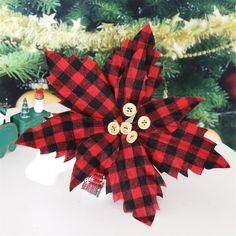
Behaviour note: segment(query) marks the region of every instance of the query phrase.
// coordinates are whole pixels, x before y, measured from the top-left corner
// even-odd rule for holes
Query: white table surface
[[[221,169],[205,170],[201,176],[189,172],[189,179],[181,175],[177,180],[165,174],[162,175],[168,187],[163,189],[164,198],[158,198],[161,210],[157,211],[155,219],[151,227],[146,226],[133,218],[131,214],[123,212],[122,202],[113,203],[112,197],[102,192],[101,196],[97,198],[78,187],[73,191],[69,193],[69,185],[72,168],[74,160],[63,164],[63,158],[54,159],[54,154],[44,155],[39,155],[37,150],[19,145],[13,153],[8,152],[3,159],[0,159],[0,236],[7,236],[13,235],[20,236],[70,236],[74,235],[83,236],[107,235],[112,236],[120,235],[125,236],[146,236],[151,235],[164,236],[185,236],[189,235],[200,236],[232,236],[236,235],[236,153],[221,143],[216,149],[222,153],[231,165],[231,169]]]

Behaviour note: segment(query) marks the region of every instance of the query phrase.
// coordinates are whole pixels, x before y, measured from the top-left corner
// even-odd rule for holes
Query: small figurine
[[[41,113],[43,110],[44,94],[44,90],[42,89],[36,89],[35,93],[34,106],[34,111],[37,113]]]
[[[34,111],[37,113],[41,113],[43,111],[44,95],[44,90],[48,89],[48,86],[46,82],[41,78],[41,82],[36,83],[32,83],[31,87],[33,88],[31,89],[35,89],[34,106]]]
[[[26,98],[24,98],[23,101],[22,107],[21,111],[20,116],[22,119],[26,119],[29,118],[29,110],[28,103]]]
[[[36,89],[36,91],[38,91],[36,107],[35,105],[34,108],[29,108],[28,103],[26,98],[23,99],[22,108],[21,107],[21,112],[16,114],[11,117],[11,122],[15,123],[17,127],[20,136],[26,129],[30,128],[34,127],[43,122],[51,115],[50,112],[43,110],[43,103],[40,103],[41,97],[43,97],[43,88],[41,92],[39,90],[41,89]]]

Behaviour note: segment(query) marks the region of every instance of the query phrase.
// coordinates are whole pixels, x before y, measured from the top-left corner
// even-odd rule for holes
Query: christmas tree
[[[102,66],[106,57],[110,55],[115,47],[119,47],[124,38],[134,36],[146,22],[151,22],[157,46],[162,55],[160,64],[163,68],[162,75],[165,81],[154,96],[176,96],[193,95],[202,97],[206,100],[192,112],[192,116],[198,118],[204,127],[222,127],[221,122],[232,130],[236,126],[225,120],[225,113],[235,117],[235,103],[228,99],[230,95],[223,90],[219,83],[223,75],[236,64],[236,14],[235,10],[236,0],[230,0],[222,1],[218,0],[200,1],[187,0],[181,1],[167,0],[115,0],[111,1],[105,0],[66,0],[35,0],[31,1],[21,0],[0,0],[0,76],[7,80],[13,78],[24,83],[34,78],[41,67],[44,74],[47,70],[45,64],[43,52],[46,49],[52,49],[69,55],[73,53],[78,54],[82,59],[86,54],[92,57]],[[231,146],[236,145],[231,135],[229,142]]]
[[[29,118],[29,110],[28,103],[26,98],[24,98],[21,111],[20,117],[23,119]]]

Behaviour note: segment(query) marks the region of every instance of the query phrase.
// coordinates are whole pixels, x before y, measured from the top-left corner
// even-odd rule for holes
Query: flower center
[[[127,103],[123,106],[122,110],[125,116],[130,117],[124,121],[120,124],[115,120],[109,123],[107,128],[109,133],[112,135],[116,135],[120,133],[126,135],[126,140],[128,143],[132,143],[136,141],[138,137],[138,135],[137,131],[131,129],[133,128],[132,123],[134,119],[137,112],[137,110],[136,106],[132,103]],[[140,129],[145,130],[149,128],[151,124],[150,118],[146,116],[140,116],[138,120],[138,125]]]

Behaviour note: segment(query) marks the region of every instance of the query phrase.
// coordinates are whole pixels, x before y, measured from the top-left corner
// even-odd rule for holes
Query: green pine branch
[[[205,51],[213,49],[218,47],[227,45],[231,42],[229,38],[226,36],[210,36],[209,38],[203,39],[202,38],[201,42],[196,44],[192,47],[187,50],[187,53],[191,53]]]
[[[16,11],[20,11],[24,9],[25,6],[26,8],[25,1],[21,0],[0,0],[0,6],[6,6],[10,9]]]
[[[50,14],[54,12],[56,12],[57,8],[61,6],[60,1],[61,0],[33,0],[32,2],[32,6],[36,8],[36,10],[41,12],[45,14]]]
[[[146,0],[142,2],[144,3],[143,4],[141,8],[142,10],[142,15],[146,17],[148,17],[148,15],[151,17],[156,17],[160,19],[161,19],[173,16],[177,14],[182,2],[183,1],[179,1],[161,0]]]
[[[123,23],[128,21],[128,20],[132,18],[130,17],[126,7],[125,8],[126,4],[127,1],[116,1],[92,0],[88,0],[90,1],[83,0],[79,0],[75,5],[71,6],[71,8],[66,12],[66,16],[63,17],[68,21],[72,19],[76,19],[80,18],[84,24],[88,26],[93,25],[94,25],[93,28],[103,22],[116,23]]]
[[[7,75],[16,79],[19,79],[23,82],[30,80],[36,76],[40,66],[44,66],[45,68],[44,60],[41,53],[32,53],[28,52],[21,50],[23,51],[18,51],[12,52],[6,55],[2,55],[0,58],[0,77]]]
[[[61,6],[60,1],[61,0],[34,0],[30,1],[26,0],[0,0],[0,6],[7,6],[8,8],[17,12],[20,12],[24,14],[34,14],[39,15],[46,14],[50,14],[54,12],[56,12],[57,8]]]
[[[161,76],[165,78],[165,79],[169,79],[177,77],[181,72],[181,68],[180,64],[176,61],[175,61],[170,58],[163,58],[161,57],[159,62],[156,64],[162,67]]]
[[[70,6],[65,12],[65,13],[66,14],[61,16],[64,21],[71,22],[72,19],[81,19],[81,21],[84,25],[88,25],[91,20],[88,20],[90,13],[85,0],[80,0],[75,3],[75,4]],[[93,19],[93,17],[90,18]]]
[[[109,21],[115,21],[117,18],[122,17],[122,9],[120,5],[115,2],[111,2],[109,3],[102,1],[98,0],[94,0],[92,4],[93,7],[97,9],[99,15],[100,13],[102,17],[102,18],[107,19]]]
[[[106,52],[104,53],[96,53],[93,57],[93,58],[98,64],[100,68],[103,68],[105,64],[106,59],[111,55],[111,52]]]
[[[5,41],[7,40],[0,42],[0,55],[6,55],[15,51],[19,50],[19,49],[18,45],[15,44],[9,41]]]

